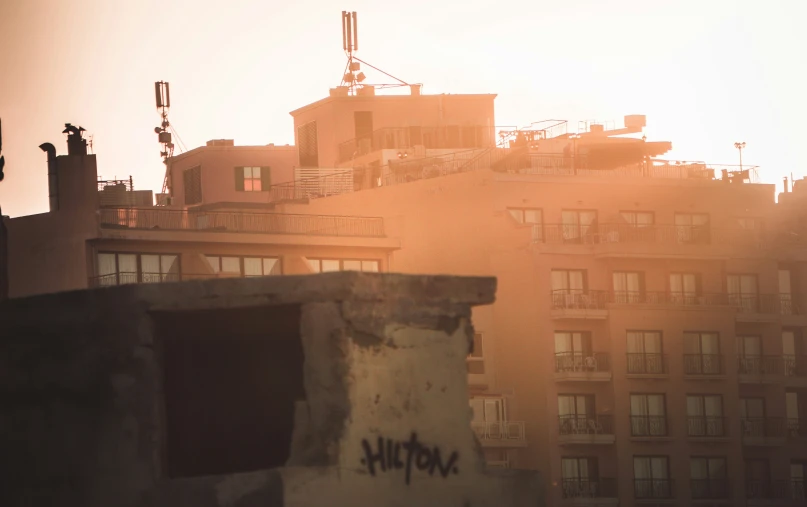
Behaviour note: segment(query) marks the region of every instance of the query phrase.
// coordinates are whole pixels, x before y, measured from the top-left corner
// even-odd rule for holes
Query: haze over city
[[[3,120],[7,178],[0,190],[3,213],[13,217],[47,210],[45,156],[37,147],[42,142],[61,143],[61,128],[66,121],[87,128],[99,160],[99,173],[107,178],[133,176],[137,188],[160,191],[164,171],[153,129],[160,122],[153,101],[153,81],[168,80],[172,87],[172,123],[188,150],[213,139],[234,139],[237,144],[294,143],[290,111],[320,98],[339,83],[344,64],[339,25],[332,12],[345,9],[361,11],[360,58],[406,81],[424,84],[423,93],[496,93],[496,124],[521,127],[543,119],[567,119],[574,130],[578,120],[620,121],[624,114],[646,114],[648,138],[674,141],[667,158],[738,164],[734,142],[746,141],[745,162],[761,166],[760,180],[781,185],[781,178],[792,173],[796,179],[804,175],[801,144],[807,135],[807,107],[803,98],[807,77],[801,65],[807,55],[807,35],[800,24],[807,14],[807,3],[792,1],[639,1],[513,2],[495,5],[475,0],[461,3],[414,1],[389,5],[362,0],[346,5],[313,1],[280,3],[255,0],[210,1],[86,1],[6,0],[0,3],[0,114]]]

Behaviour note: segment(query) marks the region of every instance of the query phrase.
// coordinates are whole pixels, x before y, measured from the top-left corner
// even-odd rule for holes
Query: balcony
[[[742,440],[744,445],[749,446],[780,446],[785,444],[786,440],[786,426],[784,418],[765,417],[767,418],[742,418],[740,422],[742,431]]]
[[[807,356],[801,355],[783,355],[783,372],[786,379],[801,380],[807,380]]]
[[[615,436],[613,426],[613,417],[609,415],[594,415],[590,416],[580,415],[561,415],[559,418],[559,436],[558,440],[560,445],[609,445],[615,443]]]
[[[630,416],[631,426],[631,436],[635,438],[646,439],[657,439],[669,436],[666,416]]]
[[[728,418],[720,416],[687,416],[687,433],[690,438],[701,441],[705,441],[716,440],[721,441],[727,439],[729,435],[728,426]]]
[[[784,371],[784,359],[780,356],[746,356],[737,357],[738,378],[740,383],[766,384],[781,381]]]
[[[714,478],[710,479],[691,479],[691,493],[693,499],[726,499],[730,498],[730,489],[728,479],[721,479]]]
[[[683,358],[684,360],[684,376],[691,379],[720,379],[725,378],[725,372],[723,356],[719,354],[685,354]]]
[[[745,491],[748,504],[761,505],[766,505],[770,503],[765,500],[783,500],[791,498],[790,480],[745,480]]]
[[[395,150],[402,150],[411,149],[417,146],[422,146],[428,150],[457,150],[489,147],[496,144],[495,128],[480,126],[435,126],[429,127],[414,126],[410,127],[390,127],[377,129],[367,136],[351,139],[338,145],[338,163],[350,161],[367,154],[386,149]]]
[[[221,232],[232,233],[300,235],[315,236],[361,237],[381,238],[385,236],[383,218],[373,217],[279,214],[275,213],[216,212],[164,209],[160,208],[105,208],[99,210],[101,228],[171,231]]]
[[[626,357],[627,361],[627,369],[626,373],[629,378],[666,378],[669,374],[669,369],[666,355],[657,353],[627,353]]]
[[[776,322],[791,317],[790,321],[793,321],[792,317],[799,316],[804,314],[799,306],[794,302],[792,294],[736,294],[729,294],[730,304],[738,309],[736,317],[737,322]]]
[[[674,498],[674,485],[672,480],[668,479],[634,479],[634,498],[638,500],[649,500],[656,499],[661,500]]]
[[[786,422],[786,430],[788,439],[794,440],[803,441],[807,440],[807,421],[803,422],[798,418],[788,418]]]
[[[805,479],[792,479],[789,481],[790,485],[790,498],[793,499],[802,501],[807,500],[807,492],[805,488]]]
[[[543,224],[543,233],[535,242],[549,245],[564,245],[586,247],[599,257],[675,258],[725,258],[739,247],[752,251],[762,251],[765,239],[760,231],[740,228],[716,228],[708,225],[698,226],[667,224],[637,226],[625,223],[595,223],[590,225],[570,224]]]
[[[606,382],[611,381],[612,377],[609,354],[598,352],[587,353],[567,352],[560,352],[555,354],[555,380],[558,382]]]
[[[562,496],[565,505],[588,505],[617,504],[618,500],[616,479],[608,478],[591,479],[577,478],[569,479],[565,478],[561,480]]]
[[[525,435],[525,426],[524,422],[505,421],[491,421],[487,422],[473,421],[471,424],[473,430],[483,447],[496,448],[519,448],[527,446]]]
[[[606,308],[609,298],[609,293],[606,291],[594,291],[590,290],[584,291],[574,292],[566,290],[556,290],[550,292],[551,310],[551,317],[556,320],[573,319],[585,319],[602,320],[608,318],[608,313]]]

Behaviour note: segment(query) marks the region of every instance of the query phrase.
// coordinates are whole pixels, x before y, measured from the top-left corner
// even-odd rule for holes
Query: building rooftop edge
[[[328,97],[313,102],[291,111],[289,114],[293,117],[301,113],[324,105],[333,101],[359,100],[361,99],[365,100],[369,99],[374,100],[401,100],[424,99],[431,99],[439,97],[472,98],[480,98],[487,97],[492,99],[496,98],[498,94],[492,93],[468,94],[444,94],[404,95],[380,95],[358,96]]]

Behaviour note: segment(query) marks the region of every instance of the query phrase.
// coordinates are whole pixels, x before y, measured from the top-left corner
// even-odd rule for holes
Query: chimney
[[[59,207],[59,196],[58,175],[56,165],[56,150],[52,143],[44,143],[39,146],[41,150],[47,152],[48,179],[50,210],[52,212],[58,211]]]
[[[82,133],[86,130],[81,127],[72,126],[70,123],[66,123],[64,133],[68,134],[67,140],[68,150],[68,156],[82,156],[87,155],[87,142],[84,138],[83,140]]]
[[[788,193],[789,191],[789,182],[787,177],[784,177],[783,180],[784,193]]]

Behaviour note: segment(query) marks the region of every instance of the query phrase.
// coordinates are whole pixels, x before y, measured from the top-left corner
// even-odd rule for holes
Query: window
[[[737,218],[736,221],[737,225],[742,229],[747,230],[755,230],[757,231],[762,229],[762,220],[755,218]]]
[[[768,460],[762,459],[745,459],[746,494],[748,499],[756,499],[771,498],[772,491],[771,486],[770,466]]]
[[[589,431],[589,426],[595,424],[595,408],[594,403],[595,399],[593,395],[565,394],[560,394],[558,397],[558,407],[560,434],[563,435],[586,433]]]
[[[472,397],[469,402],[472,412],[472,421],[479,422],[493,423],[506,421],[505,399],[493,397]]]
[[[701,286],[700,281],[700,275],[692,273],[671,273],[669,278],[670,282],[670,290],[671,302],[674,304],[692,305],[697,304]]]
[[[742,431],[744,436],[761,437],[767,436],[767,427],[765,419],[765,402],[764,398],[740,398],[740,415]]]
[[[691,457],[690,462],[691,485],[692,497],[698,499],[721,498],[726,498],[728,494],[727,476],[728,478],[726,458],[720,457]]]
[[[779,297],[780,307],[780,314],[789,315],[793,313],[792,287],[791,284],[791,272],[787,269],[778,269],[778,276]]]
[[[566,353],[583,356],[591,354],[591,338],[589,332],[567,331],[557,331],[554,333],[555,343],[555,350],[556,354],[566,354]]]
[[[738,307],[745,311],[752,312],[758,310],[758,295],[757,276],[752,274],[741,274],[739,275],[727,275],[727,290],[730,304]]]
[[[687,395],[687,402],[688,430],[688,436],[703,437],[720,437],[725,436],[725,421],[723,415],[721,395]]]
[[[379,260],[361,260],[339,259],[308,259],[308,263],[314,273],[318,273],[343,271],[379,272]]]
[[[576,243],[593,242],[593,236],[596,232],[597,212],[589,210],[564,210],[562,213],[562,229],[564,242]]]
[[[137,283],[152,283],[178,281],[182,278],[179,264],[179,256],[175,254],[149,254],[127,253],[97,253],[97,275],[94,281],[95,286],[104,286]]]
[[[630,398],[631,404],[630,408],[631,412],[631,432],[632,436],[667,436],[666,417],[666,408],[665,395],[661,394],[631,394]]]
[[[592,352],[590,333],[586,332],[568,331],[557,331],[554,333],[555,343],[555,364],[556,372],[599,371],[607,371],[608,365],[607,358]]]
[[[236,191],[245,191],[252,192],[269,191],[271,184],[271,178],[270,180],[271,170],[269,167],[235,167],[235,179]]]
[[[803,437],[807,436],[807,424],[802,422],[805,418],[805,412],[807,408],[807,404],[804,397],[801,393],[793,391],[788,391],[785,393],[786,409],[786,414],[788,430],[790,436]]]
[[[633,374],[659,374],[666,373],[663,355],[662,338],[661,332],[657,331],[627,331],[627,363],[628,373]]]
[[[762,356],[762,351],[761,338],[758,336],[737,336],[738,373],[743,374],[758,374],[765,373],[765,367],[769,365],[763,363]]]
[[[533,235],[533,241],[539,242],[543,241],[542,218],[542,209],[513,208],[509,208],[507,210],[510,214],[519,224],[532,225]]]
[[[784,372],[786,376],[803,376],[807,370],[807,358],[804,357],[804,350],[801,333],[797,330],[791,329],[786,329],[782,331],[782,343],[784,363]]]
[[[802,500],[807,499],[807,495],[805,491],[805,477],[807,477],[807,463],[795,461],[791,461],[790,468],[790,476],[792,496],[793,499]]]
[[[723,370],[722,365],[722,357],[720,353],[719,336],[717,333],[707,332],[684,332],[684,348],[685,354],[684,359],[685,373],[692,375],[713,375],[722,374]]]
[[[613,286],[615,302],[622,303],[631,303],[635,304],[644,302],[644,282],[643,273],[639,272],[613,272]]]
[[[184,190],[185,204],[188,205],[197,204],[202,202],[201,166],[197,166],[195,167],[184,171],[183,176]]]
[[[473,349],[469,354],[467,358],[467,368],[469,374],[485,374],[483,354],[483,338],[481,333],[475,333],[473,340]]]
[[[669,478],[669,461],[667,456],[634,456],[634,494],[636,499],[657,499],[672,498],[672,493],[671,482]]]
[[[215,274],[221,273],[234,274],[245,277],[280,275],[282,272],[280,259],[273,257],[247,257],[225,256],[208,256],[206,258],[211,268]]]
[[[586,271],[582,270],[551,270],[552,304],[554,308],[577,308],[584,307],[584,297],[586,294]]]
[[[710,240],[709,214],[702,214],[678,213],[675,216],[675,222],[678,243],[704,244],[708,244]]]
[[[623,211],[620,214],[621,218],[628,224],[634,227],[640,228],[653,226],[654,222],[654,214],[651,212]]]
[[[562,483],[562,493],[564,498],[584,498],[599,497],[603,494],[598,488],[599,484],[598,475],[598,468],[596,458],[581,457],[563,457],[561,461]]]
[[[315,168],[319,167],[318,160],[318,148],[317,125],[316,121],[312,121],[297,127],[297,138],[296,143],[298,147],[299,159],[300,168]]]

